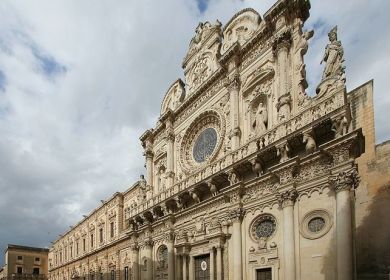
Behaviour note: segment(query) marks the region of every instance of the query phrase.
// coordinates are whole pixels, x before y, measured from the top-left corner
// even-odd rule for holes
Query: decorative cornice
[[[246,211],[241,207],[234,209],[229,211],[228,213],[229,217],[232,221],[241,221],[245,215]]]

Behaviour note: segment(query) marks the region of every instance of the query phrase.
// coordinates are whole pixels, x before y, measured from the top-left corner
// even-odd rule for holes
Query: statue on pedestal
[[[255,116],[255,120],[252,123],[252,127],[254,130],[256,137],[265,133],[267,129],[268,116],[268,112],[266,106],[261,102],[260,102],[257,109]]]
[[[344,61],[343,57],[344,53],[343,48],[340,41],[337,41],[337,26],[335,26],[328,34],[329,39],[330,43],[326,47],[324,56],[321,62],[325,62],[326,63],[322,78],[323,79],[333,76],[337,76],[341,75],[344,71],[343,63]]]

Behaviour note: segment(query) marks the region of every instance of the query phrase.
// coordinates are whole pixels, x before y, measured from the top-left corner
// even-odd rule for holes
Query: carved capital
[[[355,166],[351,169],[346,171],[342,171],[337,174],[338,175],[332,176],[329,180],[330,186],[334,189],[336,193],[342,191],[346,190],[348,191],[351,189],[355,189],[358,187],[360,180],[356,166]]]
[[[173,130],[168,130],[166,134],[166,137],[167,141],[174,141],[175,139],[175,135]]]
[[[245,215],[246,211],[242,207],[238,207],[240,208],[234,209],[229,211],[229,218],[234,222],[241,221]]]
[[[165,236],[165,240],[167,240],[169,242],[174,242],[175,238],[175,234],[171,229]]]
[[[139,251],[139,246],[137,242],[132,244],[131,243],[130,248],[131,250],[137,252]]]
[[[289,31],[285,31],[276,38],[273,43],[273,53],[276,57],[281,50],[288,51],[291,46],[292,42],[291,32]]]
[[[229,78],[226,82],[225,86],[228,88],[229,92],[232,91],[238,91],[241,83],[239,78],[239,74],[235,74],[232,78]]]
[[[278,204],[279,202],[280,207],[284,208],[289,206],[293,206],[297,197],[298,197],[298,192],[295,190],[297,189],[291,189],[277,194]]]
[[[152,159],[154,155],[153,151],[151,149],[147,149],[144,151],[144,155],[146,159]]]
[[[150,238],[148,238],[144,240],[144,245],[145,247],[149,247],[149,248],[153,247],[154,243],[154,241]]]

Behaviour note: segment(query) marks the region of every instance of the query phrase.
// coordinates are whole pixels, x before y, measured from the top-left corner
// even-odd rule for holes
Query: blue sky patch
[[[58,62],[51,56],[44,53],[37,48],[31,45],[31,49],[34,56],[39,60],[40,66],[41,69],[44,74],[49,77],[53,77],[59,74],[66,72],[66,67]]]
[[[207,8],[209,0],[196,0],[198,7],[199,10],[202,14]]]

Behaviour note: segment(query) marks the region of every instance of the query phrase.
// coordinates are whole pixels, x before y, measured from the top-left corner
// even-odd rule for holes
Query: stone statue
[[[334,76],[341,76],[344,71],[343,63],[344,61],[343,56],[344,52],[340,41],[337,41],[337,26],[335,26],[328,34],[329,39],[330,43],[326,47],[324,56],[321,62],[326,62],[326,63],[322,78],[323,79]]]
[[[313,153],[316,149],[316,143],[314,139],[310,133],[304,133],[303,136],[303,143],[305,143],[305,149],[307,153]]]
[[[256,137],[265,133],[267,129],[268,117],[268,112],[266,106],[264,106],[262,102],[260,102],[257,109],[255,116],[255,120],[252,123],[252,127],[254,130]]]
[[[281,122],[286,120],[289,119],[291,111],[291,102],[292,102],[290,93],[288,93],[283,95],[278,98],[277,107],[278,112],[277,117],[278,117],[278,121]]]
[[[343,116],[336,119],[332,122],[332,125],[331,130],[334,131],[336,139],[347,134],[348,130],[348,121],[345,116]]]

